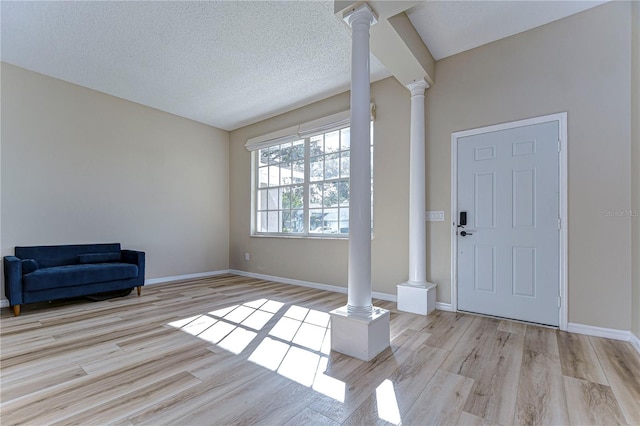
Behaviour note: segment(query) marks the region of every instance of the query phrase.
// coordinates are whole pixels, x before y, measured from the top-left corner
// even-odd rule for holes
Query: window
[[[255,194],[254,205],[255,235],[318,236],[347,237],[349,233],[349,206],[350,126],[346,124],[328,131],[320,132],[307,137],[287,138],[292,140],[255,150]]]

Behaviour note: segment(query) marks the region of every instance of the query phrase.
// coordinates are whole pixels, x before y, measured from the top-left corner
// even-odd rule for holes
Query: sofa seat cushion
[[[96,264],[68,265],[39,269],[27,275],[23,276],[23,285],[25,291],[37,291],[55,288],[68,287],[117,280],[133,278],[138,276],[138,265],[122,263],[98,263]]]

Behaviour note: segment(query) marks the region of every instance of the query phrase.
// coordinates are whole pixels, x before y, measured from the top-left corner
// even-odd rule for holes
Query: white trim
[[[452,312],[455,312],[455,309],[453,309],[452,304],[448,303],[440,302],[436,302],[436,306],[435,306],[437,310]]]
[[[288,142],[292,142],[298,139],[298,126],[293,126],[288,128],[251,138],[248,139],[245,145],[246,149],[250,151],[253,151]]]
[[[345,127],[350,126],[351,111],[347,110],[323,117],[266,134],[249,138],[245,144],[246,149],[250,151],[254,151],[272,146],[294,141],[318,134],[325,133]],[[370,103],[370,113],[371,121],[375,121],[375,103]]]
[[[634,348],[639,355],[640,353],[640,339],[632,332],[630,332],[630,339],[629,341]]]
[[[145,279],[145,285],[152,285],[166,283],[170,282],[187,280],[222,275],[232,273],[228,268],[224,270],[212,271],[174,276],[165,277],[149,279]]]
[[[607,338],[617,340],[626,341],[630,341],[632,333],[629,331],[599,327],[581,324],[573,323],[568,323],[567,332],[587,335],[591,336]]]
[[[8,300],[9,299],[4,298],[0,299],[0,308],[9,307],[10,305],[10,304]]]
[[[282,277],[261,274],[238,270],[230,269],[229,273],[247,277],[293,285],[317,289],[338,293],[347,294],[347,288],[345,287],[319,283],[312,282]],[[377,299],[394,302],[397,302],[397,296],[390,294],[378,292],[372,292],[372,297]]]
[[[568,259],[568,199],[567,195],[568,187],[568,177],[567,168],[568,164],[567,143],[568,139],[567,124],[567,112],[558,113],[479,128],[455,132],[451,136],[451,219],[452,223],[451,232],[451,305],[453,311],[457,311],[457,239],[456,235],[457,215],[457,151],[458,139],[469,136],[555,121],[559,123],[558,135],[560,143],[559,164],[560,177],[559,182],[559,203],[561,226],[559,254],[560,254],[559,289],[561,300],[561,305],[559,311],[559,330],[568,330],[568,269],[567,265]]]

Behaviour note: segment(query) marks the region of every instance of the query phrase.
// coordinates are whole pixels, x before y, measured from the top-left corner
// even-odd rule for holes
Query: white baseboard
[[[631,335],[632,333],[629,331],[614,329],[604,328],[593,326],[574,323],[569,323],[566,331],[574,333],[583,334],[593,336],[625,341],[630,341]]]
[[[145,285],[151,285],[191,279],[203,278],[231,273],[227,268],[226,270],[212,271],[200,273],[196,273],[176,276],[172,276],[159,278],[147,279],[145,281]]]
[[[640,353],[640,339],[634,333],[630,332],[630,340],[629,340],[631,344],[638,353],[639,355]]]
[[[440,302],[436,302],[436,306],[435,306],[437,310],[445,311],[454,312],[454,310],[451,304],[449,303]]]
[[[347,288],[339,286],[325,284],[280,277],[261,274],[232,269],[228,273],[264,280],[277,282],[322,290],[345,294],[347,293]],[[372,292],[372,297],[382,300],[394,302],[397,302],[397,296],[390,294],[378,292]]]

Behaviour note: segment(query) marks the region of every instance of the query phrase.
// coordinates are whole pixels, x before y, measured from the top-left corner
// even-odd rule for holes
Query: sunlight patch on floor
[[[330,317],[328,313],[295,305],[291,305],[272,327],[248,358],[249,361],[275,372],[280,375],[341,402],[345,399],[345,383],[325,374],[329,360],[327,356],[330,352]],[[285,304],[267,299],[259,299],[238,305],[234,305],[203,314],[171,322],[169,326],[179,329],[237,355],[241,354]]]
[[[386,379],[376,388],[376,395],[377,409],[379,418],[388,422],[398,425],[401,423],[401,418],[397,402],[397,400],[393,384],[390,380]]]

